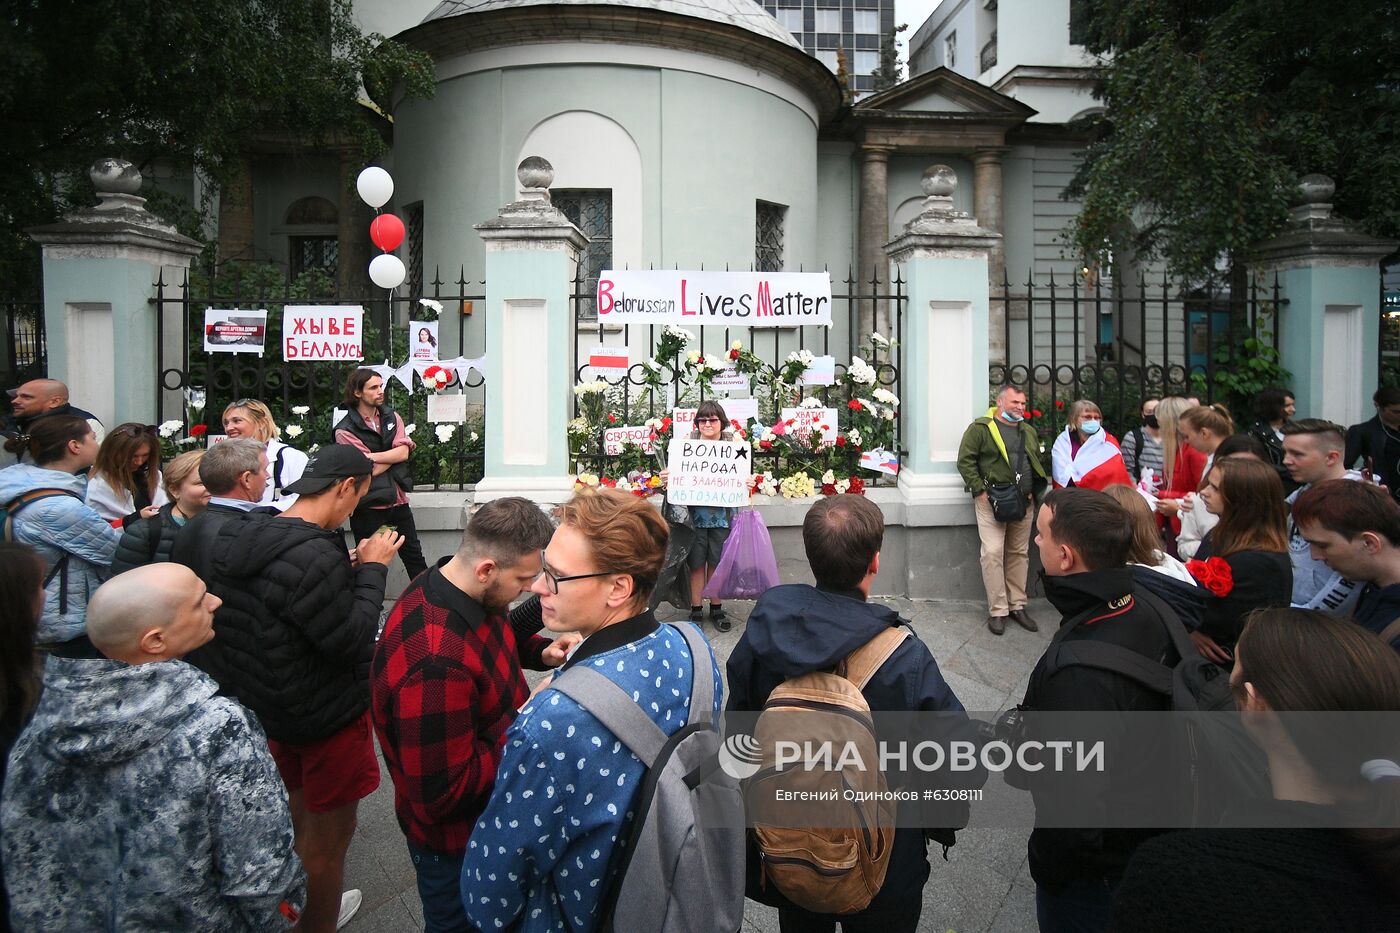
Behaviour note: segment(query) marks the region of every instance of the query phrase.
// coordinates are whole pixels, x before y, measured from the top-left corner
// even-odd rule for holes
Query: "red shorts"
[[[305,808],[312,813],[330,812],[352,804],[374,792],[380,784],[380,770],[374,751],[370,714],[367,710],[364,715],[334,735],[314,743],[294,746],[269,739],[268,744],[288,792],[302,791]]]

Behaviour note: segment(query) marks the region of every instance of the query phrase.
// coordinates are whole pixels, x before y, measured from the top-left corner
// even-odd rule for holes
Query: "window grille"
[[[558,189],[550,192],[554,205],[590,239],[579,260],[580,297],[577,304],[579,318],[591,320],[596,319],[596,289],[600,273],[612,265],[612,232],[613,218],[611,189]]]
[[[782,271],[784,267],[784,230],[786,210],[785,206],[758,200],[756,206],[755,252],[755,271]]]

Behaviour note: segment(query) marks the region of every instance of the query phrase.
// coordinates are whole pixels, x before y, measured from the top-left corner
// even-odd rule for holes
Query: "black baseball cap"
[[[357,447],[343,444],[331,444],[321,448],[311,455],[300,478],[294,482],[283,487],[284,492],[300,495],[309,495],[321,492],[335,483],[346,478],[368,476],[372,474],[373,464]]]

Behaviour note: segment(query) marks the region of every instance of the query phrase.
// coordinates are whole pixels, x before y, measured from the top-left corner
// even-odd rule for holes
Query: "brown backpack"
[[[765,884],[772,883],[792,904],[817,913],[850,913],[864,909],[881,888],[888,868],[894,830],[894,802],[880,799],[887,790],[869,706],[862,693],[862,688],[911,633],[903,627],[890,627],[849,656],[832,672],[811,672],[786,680],[772,692],[755,726],[754,740],[762,756],[760,768],[747,782],[746,793]],[[777,740],[833,748],[830,764],[838,764],[844,749],[856,748],[865,769],[827,767],[825,761],[808,770],[800,763],[777,769]],[[824,815],[824,827],[801,826],[803,819],[810,820],[815,807]]]

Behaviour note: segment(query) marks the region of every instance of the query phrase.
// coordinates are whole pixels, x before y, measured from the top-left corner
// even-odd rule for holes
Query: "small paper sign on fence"
[[[750,391],[750,381],[747,375],[739,372],[735,366],[728,364],[724,369],[714,375],[710,386],[717,391]]]
[[[362,319],[363,309],[359,306],[301,306],[287,305],[284,311],[282,334],[284,361],[358,361],[362,359]]]
[[[788,428],[789,432],[814,438],[820,438],[820,446],[835,446],[838,429],[837,410],[829,408],[783,408],[781,416],[784,421],[791,419],[793,423]]]
[[[435,320],[429,321],[411,320],[409,326],[409,336],[410,358],[414,360],[439,360],[438,335],[439,322]]]
[[[898,453],[887,451],[882,448],[875,449],[862,452],[860,459],[860,466],[865,469],[890,475],[897,475],[900,467]]]
[[[749,485],[752,473],[750,445],[746,442],[737,442],[673,439],[670,443],[668,453],[669,479],[667,497],[672,504],[739,508],[749,503]]]
[[[262,357],[265,348],[267,311],[263,310],[223,310],[206,308],[204,323],[204,351],[211,353],[254,353]]]
[[[433,424],[448,423],[461,424],[466,422],[466,396],[458,393],[448,394],[431,393],[427,397],[426,420]]]
[[[651,440],[651,428],[644,426],[623,426],[607,428],[603,433],[604,451],[606,455],[613,456],[620,455],[624,450],[624,445],[629,443],[640,447],[648,453],[652,453],[654,449]]]
[[[802,386],[827,386],[835,384],[835,356],[817,356],[798,379],[796,384]]]
[[[595,378],[618,378],[627,376],[630,365],[628,348],[624,346],[605,346],[590,348],[588,355],[588,364]]]

